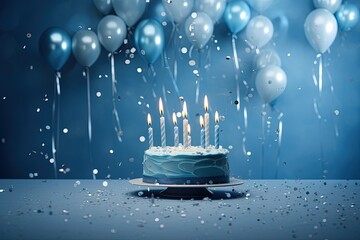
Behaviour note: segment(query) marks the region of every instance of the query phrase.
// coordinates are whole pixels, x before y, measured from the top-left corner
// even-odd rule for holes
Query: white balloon
[[[170,17],[174,22],[178,23],[182,23],[190,14],[193,8],[194,4],[194,0],[170,0],[172,1],[166,0],[162,0],[162,2],[166,11],[170,16]]]
[[[200,49],[204,47],[210,39],[213,33],[213,23],[209,16],[206,13],[202,12],[193,12],[188,18],[185,22],[185,33],[190,42],[197,48]]]
[[[314,3],[315,8],[324,8],[328,10],[332,13],[334,13],[340,8],[342,1],[343,0],[313,0],[313,5]]]
[[[199,12],[204,12],[211,18],[214,23],[218,22],[218,21],[222,16],[224,12],[226,5],[226,0],[196,0],[195,3],[195,10]]]
[[[280,96],[284,91],[286,87],[287,83],[287,77],[285,72],[278,66],[274,65],[270,65],[264,68],[263,68],[257,73],[255,81],[256,88],[260,96],[261,96],[265,103],[270,103]]]
[[[305,33],[306,37],[310,44],[314,49],[320,53],[324,53],[332,44],[336,37],[337,33],[338,27],[336,19],[332,13],[325,9],[315,9],[308,15],[305,21],[304,28]]]
[[[250,44],[255,47],[260,48],[268,43],[271,39],[273,35],[273,24],[267,17],[260,15],[251,19],[247,25],[246,30],[246,37]]]

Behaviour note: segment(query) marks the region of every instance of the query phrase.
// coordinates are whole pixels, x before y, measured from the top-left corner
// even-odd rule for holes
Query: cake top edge
[[[221,145],[217,150],[214,146],[210,146],[206,148],[203,148],[199,146],[196,146],[184,147],[180,145],[179,147],[170,146],[162,147],[153,147],[145,151],[145,154],[152,155],[156,155],[160,156],[167,155],[197,155],[209,155],[224,154],[228,154],[229,152],[226,148],[222,148]]]

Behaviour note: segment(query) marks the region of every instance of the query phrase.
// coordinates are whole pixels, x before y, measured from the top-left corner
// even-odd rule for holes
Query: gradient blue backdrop
[[[279,178],[360,178],[360,141],[359,136],[360,98],[360,24],[349,32],[339,32],[329,52],[324,55],[324,76],[323,93],[319,110],[322,117],[321,125],[314,110],[314,98],[318,99],[318,92],[311,75],[317,71],[316,54],[306,40],[303,27],[306,16],[313,9],[312,0],[301,1],[277,0],[264,14],[274,21],[275,30],[273,40],[264,48],[271,47],[279,53],[288,79],[287,89],[276,103],[277,110],[283,113],[283,139],[280,154]],[[161,58],[155,63],[156,79],[149,74],[147,64],[136,54],[131,58],[129,51],[134,45],[132,34],[128,34],[128,43],[122,45],[120,54],[115,57],[119,99],[117,105],[123,130],[122,143],[118,143],[114,130],[112,111],[110,64],[105,48],[90,70],[93,141],[89,147],[87,131],[87,110],[86,83],[81,67],[72,56],[62,72],[60,110],[60,139],[58,153],[58,168],[70,168],[67,174],[59,173],[59,178],[92,178],[92,168],[98,169],[98,178],[133,178],[141,176],[143,151],[147,148],[147,130],[146,116],[149,111],[153,116],[155,144],[160,142],[157,101],[152,92],[164,98],[163,88],[166,96],[167,136],[172,139],[172,123],[169,117],[172,111],[181,111],[181,105]],[[81,28],[91,28],[95,30],[102,15],[89,0],[42,1],[38,0],[24,1],[2,1],[0,7],[0,178],[27,178],[36,172],[38,178],[54,178],[53,166],[50,162],[52,129],[51,119],[54,83],[54,73],[39,54],[38,43],[41,33],[50,26],[62,27],[72,35]],[[194,66],[189,65],[190,55],[177,51],[177,47],[190,49],[190,45],[180,25],[181,39],[169,41],[172,24],[165,25],[168,61],[173,72],[174,60],[177,61],[177,81],[180,93],[187,101],[194,143],[199,143],[198,113],[203,114],[202,99],[205,94],[209,96],[211,116],[217,109],[223,117],[221,123],[221,145],[232,148],[229,157],[232,176],[244,178],[274,178],[278,151],[277,134],[278,112],[267,109],[267,127],[264,152],[264,175],[261,174],[262,132],[262,102],[255,89],[254,80],[255,76],[254,59],[255,53],[246,51],[247,46],[240,33],[237,42],[241,70],[240,78],[247,81],[252,89],[249,101],[246,105],[248,113],[248,127],[245,133],[243,116],[244,98],[239,112],[234,103],[236,96],[234,73],[234,64],[232,58],[231,35],[222,19],[214,28],[214,36],[201,56],[201,75],[200,102],[195,104],[195,83],[199,79],[192,71],[199,68],[199,55],[195,50],[192,57],[198,63]],[[147,4],[147,10],[143,18],[159,16],[158,6],[161,1],[150,0]],[[242,142],[246,136],[246,150],[251,152],[251,156],[244,156]],[[331,76],[334,87],[334,93],[332,98],[329,81]],[[335,125],[339,130],[339,137],[335,136]],[[242,84],[241,94],[245,97],[245,89]],[[140,141],[141,136],[146,137],[145,143]],[[359,1],[352,1],[359,7]],[[136,71],[142,67],[142,74]],[[62,132],[65,127],[69,133]],[[336,109],[340,114],[334,115]],[[90,153],[93,159],[91,164]]]

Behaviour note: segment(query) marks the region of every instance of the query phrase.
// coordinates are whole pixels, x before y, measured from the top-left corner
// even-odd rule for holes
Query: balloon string
[[[278,126],[278,146],[276,160],[276,166],[275,179],[279,178],[278,177],[278,174],[280,166],[280,157],[281,147],[283,127],[282,126],[282,121],[280,118]]]
[[[117,89],[116,87],[117,81],[115,75],[115,67],[114,54],[111,54],[110,56],[111,66],[112,84],[112,91],[113,109],[113,113],[115,125],[114,128],[119,142],[122,142],[121,134],[122,132],[119,116],[116,106],[117,93]]]
[[[331,74],[329,72],[327,68],[325,68],[330,84],[331,93],[332,101],[333,108],[335,108],[335,100],[334,91],[334,87]],[[337,120],[337,116],[334,111],[333,117],[334,123],[335,136],[337,137],[339,136],[339,132]],[[337,109],[333,110],[336,111],[336,110]]]
[[[189,58],[192,59],[192,54],[194,47],[194,45],[192,45],[189,50]]]
[[[151,64],[148,65],[149,69],[150,72],[155,79],[156,76],[156,72],[154,68],[153,64],[149,63]]]
[[[52,133],[52,153],[54,172],[54,176],[56,180],[58,178],[57,171],[57,154],[59,135],[59,126],[58,128],[59,122],[59,97],[60,97],[58,89],[59,76],[57,72],[55,75],[56,79],[56,84],[54,84],[54,92],[52,110],[52,124],[53,128]],[[56,136],[57,142],[55,139],[55,132],[56,130]],[[55,129],[55,125],[57,125],[56,129]]]
[[[234,33],[232,36],[232,42],[233,54],[235,66],[235,68],[238,72],[239,68],[238,55],[237,53],[236,42],[237,37]]]
[[[264,176],[264,169],[265,151],[265,126],[266,108],[266,104],[263,104],[262,109],[262,135],[261,152],[261,177],[263,180]]]
[[[179,98],[180,96],[180,95],[178,87],[176,81],[172,72],[169,65],[167,56],[166,51],[163,52],[164,58],[165,68],[166,68],[169,74],[170,78],[172,82],[176,93]],[[175,71],[175,64],[174,66],[174,73]],[[177,69],[176,70],[177,72]]]
[[[313,104],[315,113],[316,113],[318,119],[319,125],[319,135],[320,155],[319,160],[321,163],[322,170],[322,174],[324,174],[325,166],[324,165],[324,157],[323,148],[322,131],[322,117],[319,112],[319,107],[316,98],[314,98],[314,102]],[[322,176],[325,177],[324,175]]]
[[[318,83],[319,91],[319,95],[320,97],[322,92],[323,76],[323,58],[322,54],[318,54],[320,55],[319,58],[319,85]]]
[[[168,121],[172,122],[170,121],[172,121],[172,116],[168,108],[167,101],[166,91],[165,86],[166,85],[162,84],[162,90],[164,102],[165,103],[164,105],[167,115],[166,113]]]
[[[87,101],[88,119],[88,135],[90,151],[89,150],[90,158],[90,163],[93,170],[94,163],[93,165],[92,149],[91,151],[92,145],[92,131],[91,112],[91,106],[90,83],[90,78],[89,67],[85,67],[85,72],[87,84]],[[93,179],[96,179],[96,177],[94,173],[93,175]]]
[[[196,90],[195,99],[195,103],[198,104],[200,91],[200,83],[202,79],[202,74],[201,67],[202,69],[201,58],[201,53],[199,49],[198,54],[198,63],[199,71],[198,69],[199,78],[196,82]]]
[[[56,74],[56,83],[57,95],[60,95],[60,91],[61,93],[60,88],[60,83],[61,73],[60,72],[56,72],[55,76]]]

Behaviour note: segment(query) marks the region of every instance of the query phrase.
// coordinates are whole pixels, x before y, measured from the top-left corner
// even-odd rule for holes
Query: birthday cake
[[[228,150],[224,148],[216,148],[212,146],[205,148],[198,146],[194,146],[184,147],[180,145],[179,147],[152,147],[145,151],[143,165],[143,181],[147,183],[172,184],[212,184],[229,183],[229,166],[227,156]]]

